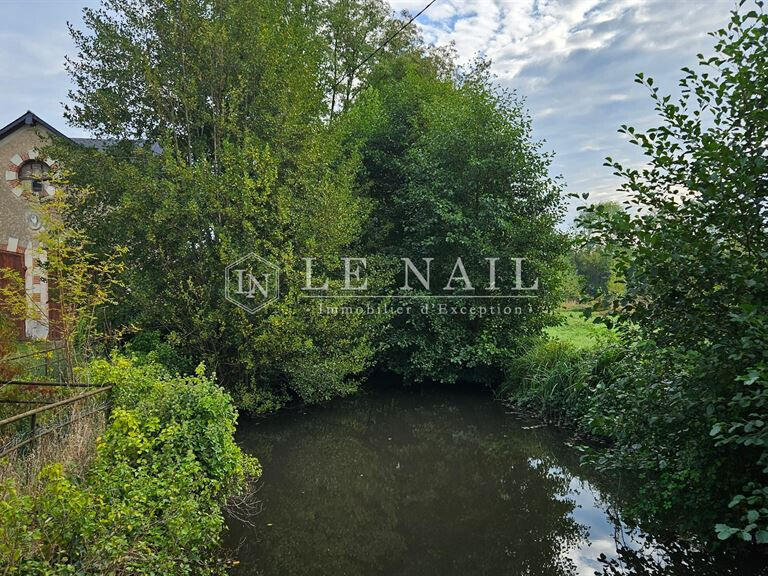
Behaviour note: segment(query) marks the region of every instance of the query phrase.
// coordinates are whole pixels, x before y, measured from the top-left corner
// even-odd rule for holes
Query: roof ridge
[[[3,138],[21,127],[25,125],[33,126],[38,123],[50,132],[64,138],[71,139],[61,132],[43,120],[29,109],[25,113],[2,128],[0,128],[0,138]]]

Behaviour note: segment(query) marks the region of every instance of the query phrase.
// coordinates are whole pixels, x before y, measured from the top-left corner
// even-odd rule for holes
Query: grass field
[[[596,322],[597,317],[586,318],[581,310],[577,309],[561,310],[560,314],[563,318],[563,324],[546,329],[547,335],[555,339],[567,342],[579,349],[586,349],[594,347],[600,343],[613,341],[616,337],[615,332],[603,324]]]

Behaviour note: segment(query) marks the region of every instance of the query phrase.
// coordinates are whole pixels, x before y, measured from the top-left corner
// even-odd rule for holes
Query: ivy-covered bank
[[[224,565],[219,559],[220,534],[224,526],[222,508],[230,497],[241,495],[261,472],[257,460],[242,453],[234,441],[237,414],[229,396],[199,367],[194,376],[172,377],[163,367],[116,355],[110,360],[95,361],[89,372],[94,383],[114,383],[114,405],[106,430],[96,446],[96,454],[85,478],[67,476],[60,463],[47,466],[39,479],[39,488],[26,494],[8,482],[0,492],[0,557],[5,565],[0,569],[3,574],[47,575],[72,574],[156,574],[169,575],[222,573]]]

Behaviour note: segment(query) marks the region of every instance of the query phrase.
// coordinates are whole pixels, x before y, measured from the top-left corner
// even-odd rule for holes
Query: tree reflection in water
[[[527,429],[524,422],[509,416],[487,396],[453,390],[381,390],[306,411],[285,412],[264,420],[242,422],[239,443],[260,458],[264,469],[260,495],[263,507],[251,526],[232,517],[227,542],[239,562],[233,573],[243,575],[440,575],[548,575],[593,574],[602,568],[607,576],[621,565],[609,563],[619,557],[609,508],[591,485],[570,472],[578,469],[578,455],[564,444],[564,437],[546,429]],[[643,538],[626,550],[642,548]]]

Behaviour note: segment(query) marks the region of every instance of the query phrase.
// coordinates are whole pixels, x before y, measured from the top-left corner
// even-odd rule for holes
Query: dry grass
[[[80,406],[71,407],[67,410],[61,410],[60,418],[73,421],[69,424],[38,439],[32,444],[23,447],[0,460],[0,485],[10,478],[21,493],[32,494],[39,490],[38,477],[43,467],[52,463],[61,463],[66,473],[73,478],[84,478],[95,451],[96,439],[104,431],[106,418],[104,410],[75,419],[95,408],[95,404],[84,403]]]

